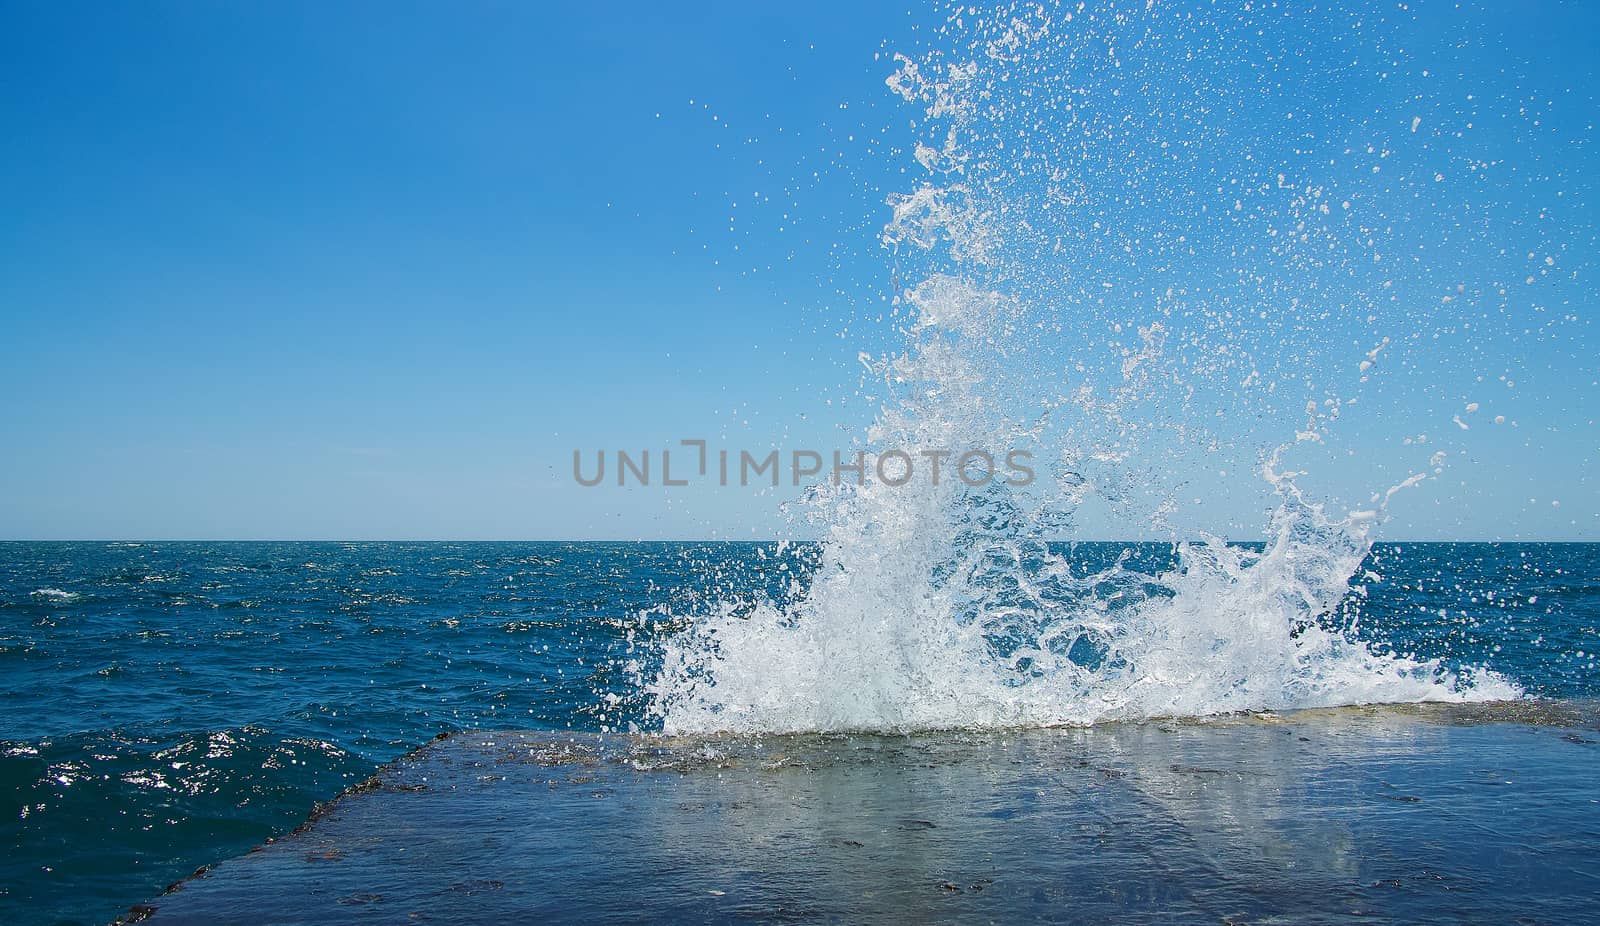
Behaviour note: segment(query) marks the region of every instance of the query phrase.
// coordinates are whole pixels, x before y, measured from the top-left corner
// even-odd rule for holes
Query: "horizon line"
[[[0,538],[0,544],[47,543],[149,544],[176,543],[499,543],[505,544],[572,543],[744,543],[748,544],[795,543],[822,543],[818,538],[442,538],[189,538]],[[1374,545],[1408,543],[1449,544],[1600,544],[1600,539],[1532,539],[1528,538],[1460,539],[1410,537],[1406,538],[1380,538],[1373,541]],[[1185,539],[1152,538],[1048,538],[1047,543],[1076,543],[1169,544],[1206,542],[1204,537],[1193,537]],[[1222,538],[1225,543],[1264,543],[1267,537],[1252,538]]]

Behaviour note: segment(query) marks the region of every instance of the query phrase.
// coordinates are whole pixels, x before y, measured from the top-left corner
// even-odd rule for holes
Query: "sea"
[[[1592,722],[1392,736],[1379,722],[1273,733],[1297,770],[1336,754],[1333,779],[1289,774],[1255,802],[1262,769],[1228,759],[1268,741],[1254,719],[1363,705],[1440,703],[1493,716],[1589,717],[1600,692],[1600,544],[1393,542],[1390,499],[1432,500],[1430,513],[1396,527],[1429,536],[1583,537],[1583,479],[1584,380],[1591,380],[1592,226],[1583,207],[1593,119],[1565,70],[1486,25],[1485,5],[1079,4],[954,4],[875,57],[866,105],[824,100],[825,124],[739,126],[739,151],[764,164],[758,136],[806,137],[827,163],[776,165],[741,215],[714,261],[783,289],[757,244],[821,259],[818,312],[860,362],[843,377],[783,384],[854,415],[847,444],[882,461],[1032,454],[1039,481],[883,479],[795,487],[795,542],[745,543],[0,543],[0,921],[104,923],[188,874],[295,829],[316,805],[446,731],[514,731],[536,751],[567,735],[620,755],[653,737],[690,744],[790,737],[847,752],[860,807],[905,785],[885,831],[812,839],[858,805],[763,832],[764,808],[820,807],[835,793],[805,760],[772,762],[782,775],[691,776],[696,795],[648,827],[618,813],[604,833],[584,831],[598,787],[545,806],[545,839],[628,849],[637,834],[707,850],[686,861],[749,856],[788,873],[744,879],[828,895],[796,914],[788,900],[687,919],[850,921],[855,899],[811,881],[803,859],[825,855],[836,871],[926,873],[911,833],[959,834],[912,806],[944,737],[1026,736],[1026,744],[963,741],[969,831],[1010,838],[1019,872],[1004,901],[1021,917],[1062,918],[1073,899],[1048,890],[1145,880],[1146,922],[1169,922],[1162,892],[1182,873],[1190,902],[1224,879],[1230,898],[1197,914],[1304,912],[1303,922],[1374,908],[1373,891],[1474,888],[1446,899],[1477,919],[1570,921],[1593,888]],[[851,184],[849,234],[794,223],[831,221],[812,199],[826,182]],[[645,916],[616,885],[676,886],[632,869],[603,885],[618,918]],[[1177,727],[1197,759],[1169,759],[1160,724],[1234,717],[1235,727]],[[1370,813],[1382,842],[1313,824],[1348,807]],[[972,920],[1004,872],[949,883]],[[1520,852],[1521,894],[1495,894],[1500,844]],[[1077,797],[1020,830],[991,823],[1068,792]],[[496,852],[540,873],[564,856],[528,854],[503,831]],[[1403,766],[1412,747],[1447,742],[1444,764]],[[508,739],[474,733],[456,742],[476,762]],[[340,918],[385,917],[357,884]],[[1336,863],[1328,878],[1284,878],[1302,860]],[[840,846],[895,859],[890,869],[857,868]],[[1081,918],[1113,919],[1128,896],[1103,896]],[[492,904],[526,900],[548,882],[531,876]],[[1423,853],[1369,878],[1364,861],[1395,862],[1397,847]],[[817,856],[784,857],[779,837],[811,841]],[[448,833],[449,795],[431,795],[435,829]],[[1431,892],[1396,918],[1436,917]],[[1353,884],[1349,904],[1323,910],[1313,902]],[[1200,842],[1261,834],[1207,857]],[[536,795],[547,771],[522,769],[519,788]],[[1004,779],[1010,800],[986,807],[988,783]],[[1061,783],[1054,763],[1082,761],[1085,774]],[[736,892],[696,880],[698,903]],[[1092,739],[1079,755],[1044,730]],[[1197,864],[1160,867],[1175,845]],[[1121,535],[1173,542],[1064,542]],[[1059,835],[1074,854],[1033,850]],[[754,419],[762,396],[731,396]],[[1261,899],[1293,883],[1293,905]],[[1520,776],[1544,788],[1497,792]],[[956,855],[989,844],[948,838]],[[1471,781],[1431,781],[1442,766]],[[640,782],[609,766],[622,792]]]
[[[704,543],[52,543],[0,543],[0,793],[5,796],[0,915],[6,922],[103,923],[193,871],[290,831],[319,802],[442,732],[473,729],[650,733],[663,727],[638,678],[684,628],[666,612],[692,609],[711,576],[748,599],[782,598],[797,578],[809,582],[821,560],[814,544]],[[1437,661],[1439,672],[1479,666],[1516,687],[1518,698],[1582,702],[1600,697],[1600,544],[1403,543],[1374,545],[1361,567],[1366,583],[1344,603],[1339,626],[1377,650]],[[1117,562],[1154,573],[1179,567],[1180,550],[1172,544],[1054,543],[1051,552],[1091,573]]]

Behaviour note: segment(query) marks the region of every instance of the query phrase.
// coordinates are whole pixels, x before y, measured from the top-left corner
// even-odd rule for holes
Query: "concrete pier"
[[[129,913],[155,924],[629,922],[982,922],[1317,923],[1360,917],[1373,922],[1577,923],[1600,910],[1600,738],[1595,709],[1512,703],[1471,707],[1421,706],[1348,709],[1005,733],[665,740],[509,731],[460,733],[417,750],[320,810],[300,830],[250,854],[224,862]]]

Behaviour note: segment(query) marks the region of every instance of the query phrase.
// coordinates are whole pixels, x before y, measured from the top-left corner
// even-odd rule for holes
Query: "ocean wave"
[[[1114,16],[1057,16],[1046,8],[961,9],[941,33],[956,45],[899,57],[888,87],[916,108],[928,141],[914,146],[923,179],[894,197],[882,238],[900,277],[921,281],[893,295],[906,347],[868,366],[871,390],[890,395],[861,444],[868,454],[888,447],[913,456],[977,448],[1025,449],[1049,467],[1050,485],[1029,490],[954,480],[822,485],[809,510],[824,538],[818,570],[787,602],[709,595],[710,606],[675,614],[687,627],[665,637],[659,670],[639,669],[653,719],[665,733],[888,731],[1035,726],[1384,702],[1488,700],[1519,697],[1516,684],[1487,670],[1377,649],[1355,636],[1351,589],[1393,495],[1426,479],[1433,465],[1375,496],[1371,507],[1339,514],[1307,496],[1283,459],[1321,445],[1349,404],[1320,387],[1262,425],[1261,466],[1231,478],[1273,499],[1259,552],[1213,538],[1177,543],[1177,566],[1152,573],[1123,562],[1092,569],[1048,548],[1091,503],[1115,511],[1135,533],[1167,533],[1188,475],[1175,462],[1209,467],[1212,449],[1244,435],[1209,432],[1188,401],[1199,393],[1232,410],[1280,405],[1257,370],[1274,362],[1308,382],[1302,344],[1285,345],[1264,323],[1291,292],[1308,292],[1326,281],[1267,225],[1286,220],[1309,251],[1375,253],[1370,242],[1332,219],[1320,193],[1231,148],[1211,102],[1245,92],[1259,76],[1248,62],[1218,62],[1214,75],[1155,52],[1163,41],[1192,49],[1204,31],[1219,41],[1274,41],[1227,16],[1168,19],[1164,6]],[[1160,270],[1192,259],[1193,247],[1167,226],[1193,208],[1196,178],[1180,173],[1161,129],[1191,157],[1207,150],[1263,191],[1259,224],[1199,220],[1219,259],[1237,263],[1243,284],[1222,295],[1187,294],[1188,326],[1169,282],[1160,296]],[[1150,292],[1118,301],[1115,278],[1142,273]],[[1184,367],[1169,356],[1174,349],[1198,360]]]

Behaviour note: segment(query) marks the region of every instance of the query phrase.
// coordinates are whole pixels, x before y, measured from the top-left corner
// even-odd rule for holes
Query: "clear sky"
[[[884,87],[890,52],[914,44],[938,15],[920,8],[862,3],[661,5],[409,4],[0,3],[0,538],[666,538],[774,536],[784,492],[580,489],[569,475],[573,448],[657,447],[691,436],[750,446],[848,447],[875,411],[859,394],[860,355],[895,348],[882,303],[897,281],[874,245],[889,193],[911,187],[914,115]],[[1452,441],[1450,473],[1395,503],[1392,537],[1600,539],[1593,309],[1597,14],[1585,4],[1474,7],[1490,55],[1461,79],[1500,89],[1488,114],[1529,129],[1490,138],[1484,155],[1518,177],[1543,176],[1559,228],[1539,241],[1564,247],[1549,290],[1518,305],[1531,333],[1481,364],[1489,386],[1457,381],[1447,399],[1485,406]],[[1372,425],[1345,433],[1339,451],[1382,464],[1329,474],[1328,488],[1355,498],[1416,466],[1401,437],[1452,426],[1441,395],[1413,397],[1403,382],[1365,398]],[[1192,522],[1244,538],[1259,530],[1259,498],[1205,487],[1195,492],[1217,500]],[[1119,536],[1114,523],[1089,524],[1091,534]]]

